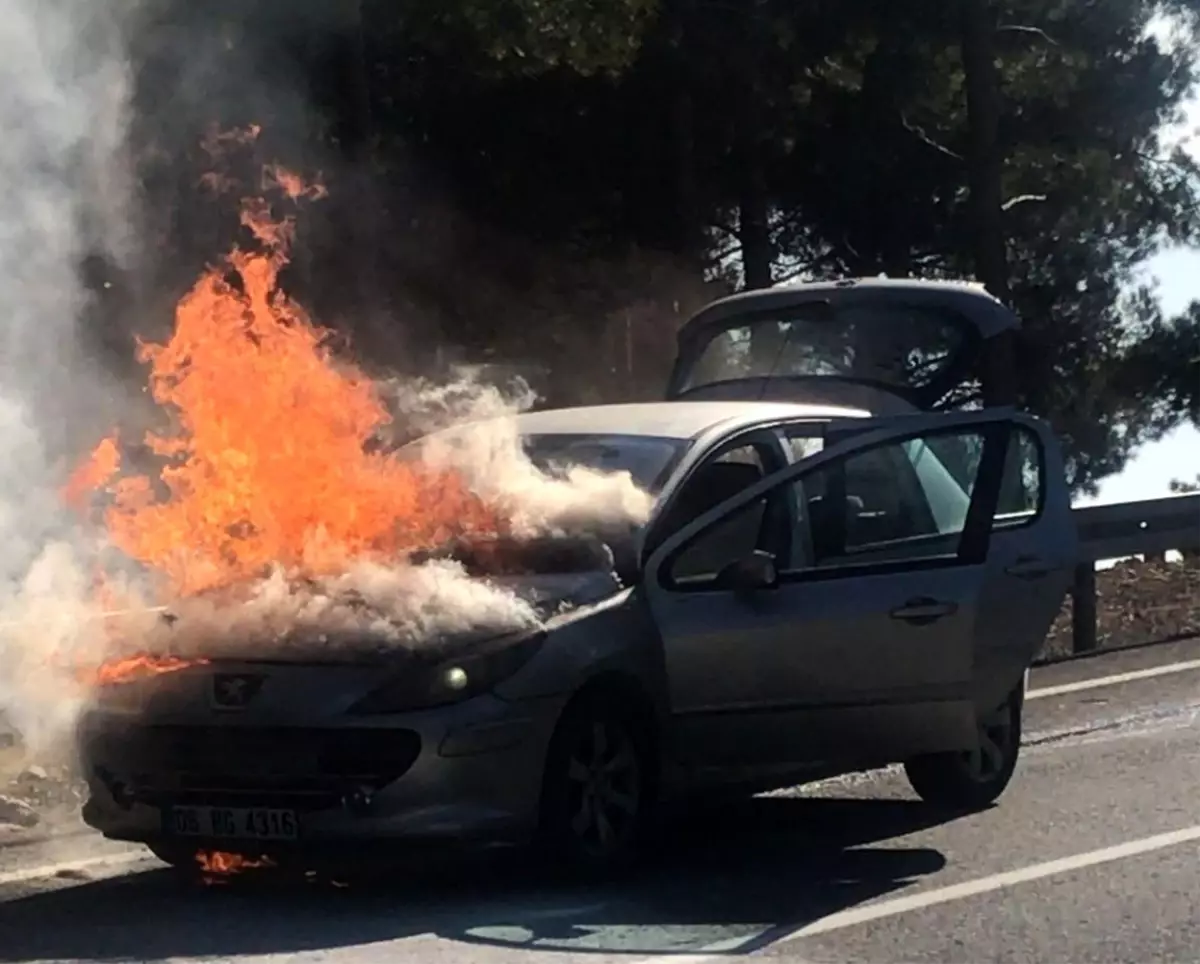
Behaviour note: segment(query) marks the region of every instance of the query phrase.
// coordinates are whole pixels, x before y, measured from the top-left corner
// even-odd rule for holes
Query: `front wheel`
[[[196,849],[171,843],[159,842],[145,844],[146,848],[158,859],[169,866],[177,875],[186,880],[198,880],[202,875],[200,862],[198,858]]]
[[[914,758],[905,764],[906,775],[912,787],[923,800],[937,806],[955,810],[980,810],[992,804],[1004,791],[1012,778],[1019,756],[1022,729],[1023,687],[1017,687],[1001,706],[978,721],[978,743],[969,751],[932,754]]]
[[[560,870],[594,876],[625,869],[634,861],[644,840],[654,790],[653,756],[649,737],[637,714],[631,714],[617,698],[597,693],[583,697],[566,711],[552,740],[547,757],[541,804],[541,840],[544,852]]]

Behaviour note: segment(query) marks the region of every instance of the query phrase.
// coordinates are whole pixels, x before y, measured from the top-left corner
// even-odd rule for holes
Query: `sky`
[[[1159,498],[1170,494],[1169,484],[1172,479],[1193,480],[1200,472],[1200,431],[1189,423],[1155,443],[1144,446],[1127,465],[1124,471],[1103,481],[1096,497],[1078,500],[1080,505],[1109,503]],[[1200,300],[1200,250],[1177,248],[1162,252],[1147,263],[1146,269],[1158,282],[1160,299],[1167,315],[1178,314],[1193,300]],[[1191,102],[1180,130],[1180,138],[1196,156],[1200,159],[1200,97]]]

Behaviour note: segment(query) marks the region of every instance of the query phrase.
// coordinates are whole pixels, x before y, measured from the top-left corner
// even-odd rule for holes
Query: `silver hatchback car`
[[[575,553],[525,551],[520,568],[548,606],[538,631],[467,644],[427,660],[411,653],[368,665],[222,660],[122,686],[144,688],[139,700],[102,690],[79,723],[79,749],[91,791],[84,818],[108,837],[145,843],[166,861],[184,866],[204,847],[255,856],[305,853],[357,844],[539,840],[565,862],[592,869],[617,867],[636,853],[652,814],[665,802],[716,791],[753,793],[900,761],[921,798],[950,809],[983,807],[1001,795],[1017,763],[1026,672],[1067,592],[1076,541],[1059,444],[1044,422],[1008,409],[960,410],[987,339],[1017,323],[998,303],[973,287],[897,281],[781,288],[718,301],[684,327],[667,401],[551,410],[519,415],[519,430],[533,459],[627,469],[656,499],[647,524]],[[454,550],[484,579],[496,554]]]

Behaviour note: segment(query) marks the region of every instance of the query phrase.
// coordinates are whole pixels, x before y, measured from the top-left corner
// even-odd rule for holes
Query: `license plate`
[[[173,807],[164,813],[168,832],[181,836],[208,837],[261,840],[295,840],[300,835],[296,813],[291,810],[263,808],[236,808],[197,806]]]

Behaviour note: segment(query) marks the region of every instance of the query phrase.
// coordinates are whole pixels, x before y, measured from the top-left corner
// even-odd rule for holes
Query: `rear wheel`
[[[1019,756],[1022,728],[1023,686],[1019,686],[995,711],[980,718],[977,725],[978,744],[969,751],[933,754],[915,758],[905,764],[906,775],[912,787],[924,801],[949,809],[976,810],[989,806],[1003,793],[1011,779]]]
[[[586,695],[568,707],[551,741],[544,775],[541,810],[541,841],[543,850],[559,869],[590,875],[606,874],[628,867],[637,856],[644,839],[655,788],[652,743],[641,716],[628,710],[626,702],[615,694],[600,692]]]

